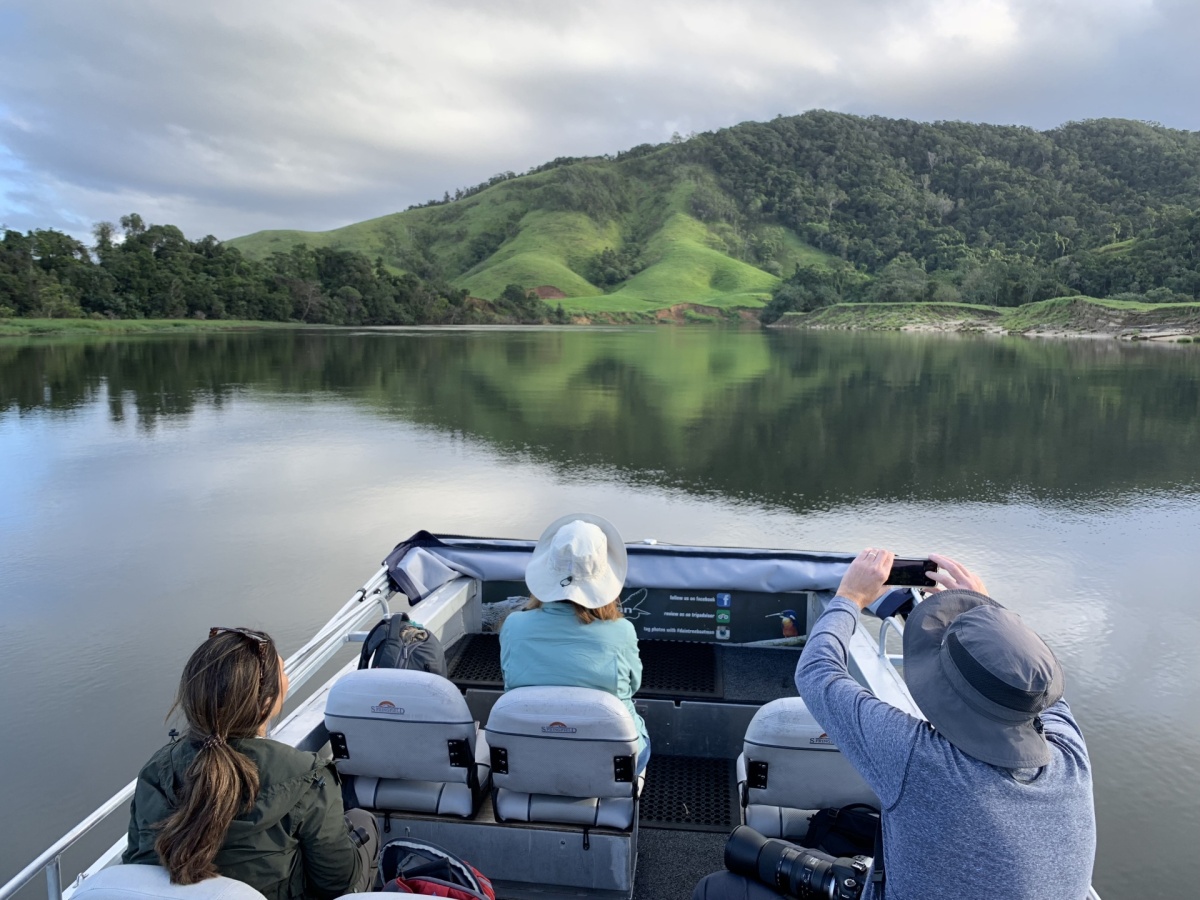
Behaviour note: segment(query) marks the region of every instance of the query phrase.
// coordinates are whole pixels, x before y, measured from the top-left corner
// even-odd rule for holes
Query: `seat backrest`
[[[634,767],[639,747],[639,731],[629,711],[614,695],[585,687],[520,687],[504,693],[494,704],[485,729],[491,750],[493,784],[497,787],[511,791],[571,797],[628,797],[634,795]]]
[[[172,884],[166,869],[160,866],[132,864],[110,866],[84,879],[72,896],[90,900],[147,900],[151,898],[164,898],[168,900],[265,900],[261,893],[243,882],[221,876],[185,886]]]
[[[325,719],[338,771],[344,774],[432,782],[469,783],[476,747],[476,727],[466,701],[454,684],[441,676],[421,671],[383,668],[351,671],[335,682],[326,701]]]
[[[748,725],[743,748],[743,758],[747,782],[746,797],[748,804],[810,810],[864,803],[878,807],[878,800],[863,779],[820,727],[800,697],[775,699],[761,707]]]

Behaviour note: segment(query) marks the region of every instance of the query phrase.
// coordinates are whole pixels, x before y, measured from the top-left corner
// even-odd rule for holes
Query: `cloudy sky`
[[[265,228],[327,229],[398,210],[505,170],[521,171],[558,156],[612,153],[645,142],[818,108],[928,120],[960,119],[1050,128],[1069,120],[1106,116],[1153,120],[1177,128],[1200,131],[1200,3],[1195,0],[446,0],[208,0],[198,3],[139,0],[0,0],[0,224],[21,230],[52,226],[84,237],[94,222],[136,211],[150,222],[178,224],[190,237],[232,237]]]

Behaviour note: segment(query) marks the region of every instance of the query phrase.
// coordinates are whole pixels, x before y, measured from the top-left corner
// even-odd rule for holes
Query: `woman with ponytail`
[[[219,875],[243,881],[273,900],[321,900],[369,888],[379,833],[373,816],[357,809],[344,815],[337,773],[331,763],[265,737],[269,721],[280,712],[289,685],[283,664],[269,635],[243,628],[215,628],[186,663],[173,711],[180,708],[188,723],[184,736],[157,751],[138,776],[124,862],[163,865],[175,884],[188,885]]]

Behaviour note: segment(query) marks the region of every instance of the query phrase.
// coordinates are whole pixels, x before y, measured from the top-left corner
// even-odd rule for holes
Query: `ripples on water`
[[[127,780],[165,734],[164,716],[182,661],[213,623],[265,626],[292,650],[376,567],[390,546],[418,529],[530,538],[563,511],[590,510],[611,517],[631,540],[848,550],[878,542],[910,555],[938,549],[964,560],[1053,644],[1069,671],[1068,695],[1087,732],[1095,763],[1101,846],[1096,882],[1105,898],[1138,896],[1147,879],[1172,896],[1190,891],[1190,878],[1165,872],[1154,860],[1187,858],[1200,838],[1200,820],[1189,795],[1200,759],[1199,616],[1193,567],[1200,525],[1200,352],[1193,348],[847,334],[771,334],[665,329],[614,331],[557,330],[359,334],[309,332],[0,344],[0,593],[6,605],[0,636],[0,715],[20,737],[4,755],[26,773],[6,790],[2,880]]]

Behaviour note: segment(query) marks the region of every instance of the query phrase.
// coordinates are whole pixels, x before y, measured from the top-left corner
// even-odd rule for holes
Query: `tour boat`
[[[528,600],[523,575],[534,541],[419,534],[395,547],[379,569],[286,664],[293,707],[269,735],[294,747],[333,755],[361,805],[377,813],[383,840],[405,836],[427,840],[461,856],[490,878],[500,898],[629,900],[687,898],[702,875],[722,869],[726,837],[741,823],[771,837],[801,835],[813,810],[877,800],[809,714],[795,691],[794,674],[806,631],[831,599],[851,556],[845,553],[680,546],[649,541],[627,544],[629,568],[621,606],[638,632],[644,679],[634,701],[651,737],[652,757],[643,778],[633,774],[637,735],[625,707],[606,693],[577,688],[524,688],[504,694],[497,633],[505,615]],[[97,885],[121,888],[124,837],[78,875],[62,876],[61,857],[79,839],[110,816],[128,816],[131,782],[0,888],[4,900],[44,873],[48,900],[66,900]],[[347,644],[358,643],[381,617],[403,612],[439,637],[446,650],[448,682],[437,675],[398,669],[358,669],[358,657],[342,664]],[[903,619],[891,616],[856,630],[849,647],[850,670],[875,696],[920,717],[900,672]],[[202,885],[163,889],[162,897],[206,896]]]

